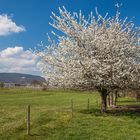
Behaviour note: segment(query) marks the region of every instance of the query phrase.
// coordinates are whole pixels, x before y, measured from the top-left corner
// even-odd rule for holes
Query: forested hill
[[[46,82],[45,78],[44,78],[40,76],[32,75],[28,74],[16,73],[0,73],[0,82],[11,83],[16,83],[23,84],[27,83],[25,84],[29,83],[29,84],[34,82],[38,82],[43,83],[41,82]]]

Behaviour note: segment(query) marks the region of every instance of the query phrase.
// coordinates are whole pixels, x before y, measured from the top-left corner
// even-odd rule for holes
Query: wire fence
[[[75,115],[75,113],[80,113],[77,111],[82,110],[87,112],[85,113],[90,113],[90,109],[93,108],[93,105],[91,105],[89,97],[87,100],[87,104],[86,102],[82,104],[78,105],[74,101],[72,98],[70,101],[70,105],[69,107],[49,108],[46,109],[47,108],[43,108],[45,109],[45,111],[52,113],[53,112],[61,112],[65,113],[64,112],[70,116],[72,119]],[[31,128],[30,126],[31,122],[30,124],[31,118],[31,113],[32,109],[30,105],[28,105],[27,108],[27,135],[30,135],[30,128]],[[96,103],[96,107],[99,107],[98,101],[96,101],[97,105]],[[38,110],[40,108],[39,106]]]

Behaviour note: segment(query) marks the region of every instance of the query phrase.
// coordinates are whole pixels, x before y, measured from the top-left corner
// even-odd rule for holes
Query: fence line
[[[48,112],[49,111],[57,111],[55,110],[59,111],[63,111],[67,110],[69,113],[70,114],[71,114],[72,119],[74,116],[74,110],[77,110],[74,108],[85,106],[85,110],[86,108],[89,113],[90,109],[90,105],[91,107],[90,103],[90,99],[88,97],[87,104],[87,108],[86,105],[86,101],[84,104],[76,105],[75,106],[76,101],[74,104],[73,99],[69,100],[71,101],[71,106],[69,107],[63,108],[59,109],[61,108],[57,109],[47,109]],[[31,114],[31,107],[29,104],[27,107],[27,134],[29,137],[30,133],[30,129],[32,128],[30,128]],[[46,108],[44,108],[45,109],[46,111]]]

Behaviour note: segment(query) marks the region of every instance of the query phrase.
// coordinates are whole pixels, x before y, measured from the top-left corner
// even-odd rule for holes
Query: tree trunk
[[[107,108],[107,91],[108,90],[104,89],[100,91],[101,99],[101,112],[104,113],[106,112]]]
[[[108,93],[108,99],[107,97],[108,101],[108,107],[110,107],[110,93]]]
[[[114,105],[114,96],[112,91],[110,94],[110,106],[113,107]]]
[[[115,107],[117,105],[117,101],[118,95],[117,91],[115,91],[115,96],[114,103]]]
[[[137,96],[136,94],[137,101],[140,101],[140,91],[138,89],[136,92]]]

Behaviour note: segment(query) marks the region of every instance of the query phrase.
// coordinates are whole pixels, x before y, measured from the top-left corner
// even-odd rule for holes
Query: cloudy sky
[[[28,50],[24,50],[24,48],[20,46],[16,46],[14,47],[9,47],[5,49],[3,49],[0,53],[0,72],[11,72],[26,73],[38,75],[42,74],[40,73],[38,68],[37,67],[39,64],[38,59],[32,52]]]
[[[46,34],[51,32],[52,28],[49,24],[50,20],[50,16],[52,11],[58,14],[58,7],[62,7],[64,5],[70,12],[82,10],[85,15],[89,15],[87,14],[91,11],[95,12],[95,7],[98,7],[98,11],[104,16],[107,11],[112,17],[115,13],[115,3],[123,3],[122,10],[122,18],[128,17],[129,19],[133,18],[133,20],[138,27],[140,24],[140,8],[139,10],[140,1],[138,0],[100,0],[0,0],[0,72],[10,72],[27,73],[31,74],[42,75],[38,68],[39,62],[38,64],[38,59],[28,48],[33,48],[37,46],[37,44],[41,42],[47,43],[47,39]]]

